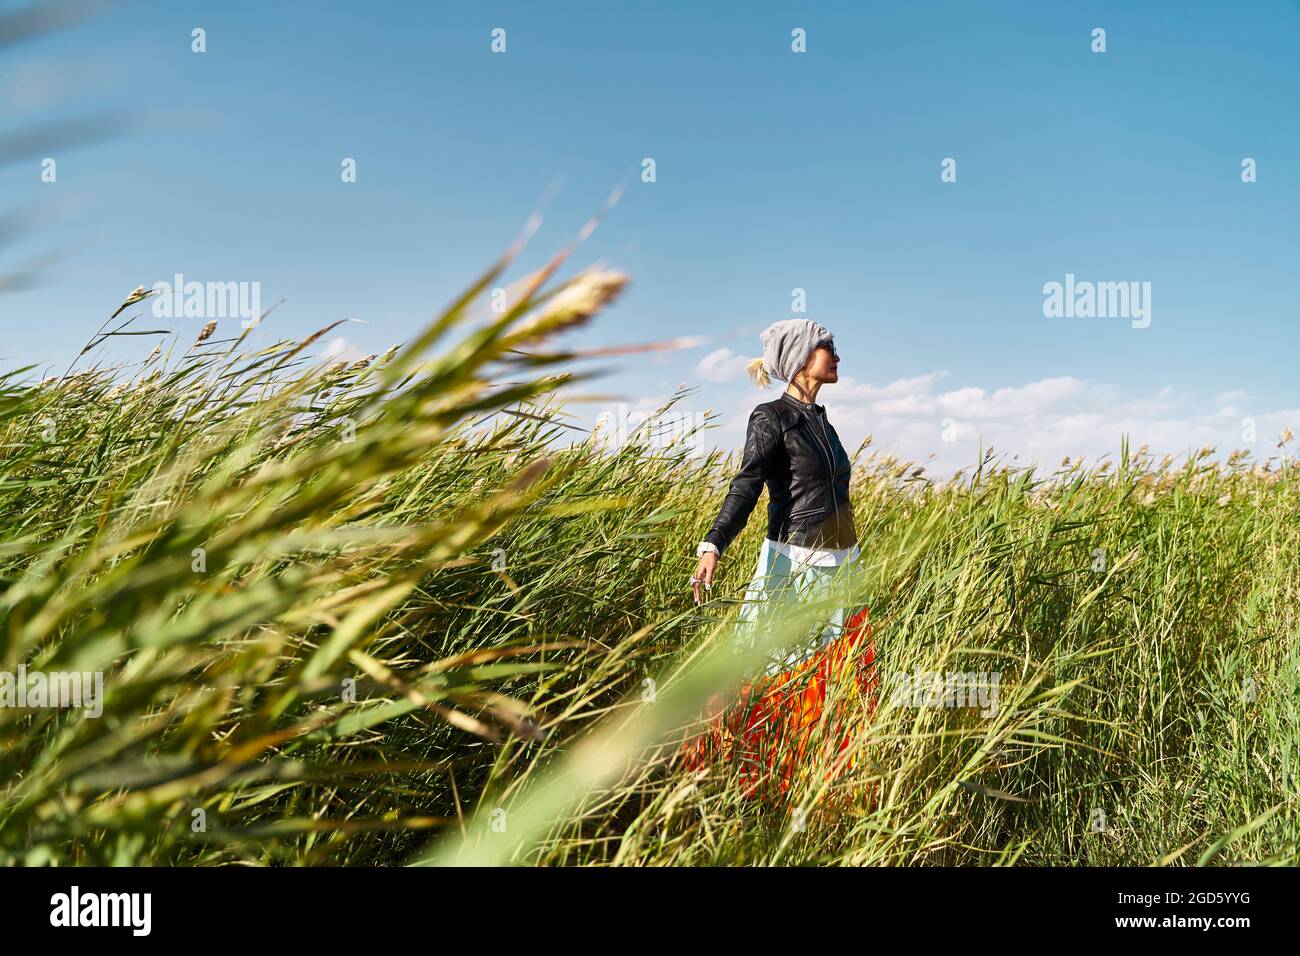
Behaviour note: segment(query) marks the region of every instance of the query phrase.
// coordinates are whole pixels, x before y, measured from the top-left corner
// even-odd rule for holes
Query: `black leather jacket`
[[[767,537],[772,540],[815,548],[846,548],[857,542],[849,495],[851,460],[826,418],[824,406],[802,402],[785,391],[779,398],[756,406],[749,419],[741,468],[731,483],[715,523],[704,539],[715,544],[721,554],[745,526],[765,483],[769,491]]]

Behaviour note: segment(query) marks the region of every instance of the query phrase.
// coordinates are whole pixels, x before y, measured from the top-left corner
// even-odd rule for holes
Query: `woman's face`
[[[839,358],[833,344],[825,344],[817,347],[810,356],[805,368],[808,378],[813,381],[825,383],[833,383],[838,381],[838,364]]]

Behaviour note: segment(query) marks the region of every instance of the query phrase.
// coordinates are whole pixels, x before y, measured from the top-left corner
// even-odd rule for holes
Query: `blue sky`
[[[32,208],[39,228],[1,250],[3,272],[53,249],[67,252],[36,287],[0,297],[6,328],[0,362],[62,367],[132,288],[172,278],[259,282],[264,302],[286,299],[258,335],[303,335],[340,318],[357,319],[331,347],[373,353],[405,339],[504,248],[552,182],[562,184],[521,267],[531,266],[568,240],[615,186],[654,157],[657,182],[632,178],[624,198],[576,260],[600,261],[633,277],[625,300],[571,342],[590,346],[696,335],[700,346],[618,363],[619,371],[586,387],[653,407],[681,381],[701,389],[684,407],[722,415],[706,443],[738,446],[749,407],[765,399],[738,371],[767,323],[790,317],[791,289],[806,289],[807,315],[836,332],[842,381],[820,393],[850,450],[868,431],[889,451],[951,467],[974,461],[980,438],[1025,460],[1118,451],[1121,433],[1173,454],[1208,443],[1269,453],[1277,428],[1300,428],[1294,373],[1300,266],[1300,3],[1278,0],[1231,3],[688,3],[192,2],[140,2],[0,55],[3,129],[99,109],[130,111],[139,121],[131,136],[57,154],[57,182],[42,183],[37,159],[0,166],[4,210]],[[1046,319],[1042,287],[1070,273],[1082,280],[1151,282],[1151,326],[1137,330],[1125,319]],[[357,159],[357,183],[340,181],[342,158]],[[207,53],[191,52],[193,28],[207,30]],[[793,28],[807,30],[807,53],[791,52]],[[940,182],[941,161],[956,159],[957,182]],[[1242,158],[1256,160],[1258,181],[1241,182]],[[1239,441],[1246,418],[1257,423],[1256,445]],[[495,27],[506,29],[506,53],[489,49]],[[1106,53],[1091,51],[1095,27],[1106,29]]]

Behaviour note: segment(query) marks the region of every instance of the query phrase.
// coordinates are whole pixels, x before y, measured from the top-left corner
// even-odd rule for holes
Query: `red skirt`
[[[735,701],[727,707],[719,695],[709,700],[706,729],[682,744],[677,756],[685,768],[696,769],[708,765],[737,767],[744,796],[768,798],[787,793],[793,782],[807,778],[809,764],[821,756],[833,756],[825,779],[833,782],[855,767],[859,755],[850,746],[855,735],[852,721],[871,717],[877,702],[878,681],[868,609],[864,607],[849,617],[841,635],[795,666],[774,675],[744,682]],[[835,700],[831,714],[824,714],[829,691],[840,683],[847,684],[851,675],[852,691],[829,696]],[[824,717],[827,723],[824,738],[815,734]]]

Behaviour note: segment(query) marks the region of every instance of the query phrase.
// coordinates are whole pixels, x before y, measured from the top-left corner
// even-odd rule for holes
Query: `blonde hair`
[[[770,383],[770,378],[769,374],[764,366],[764,360],[761,356],[753,359],[747,363],[746,369],[752,381],[760,388],[765,389],[769,387]]]

